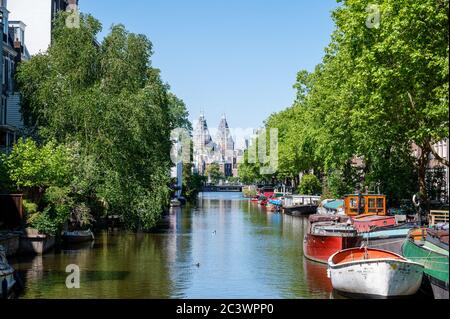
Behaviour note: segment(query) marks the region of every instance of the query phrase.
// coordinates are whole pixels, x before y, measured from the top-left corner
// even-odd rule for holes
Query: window
[[[377,207],[380,208],[384,208],[384,199],[382,198],[378,198],[377,201]]]
[[[4,103],[4,98],[1,98],[0,107],[0,125],[5,125],[6,123],[6,103]]]
[[[375,208],[376,206],[376,200],[374,198],[370,198],[369,201],[369,208]]]

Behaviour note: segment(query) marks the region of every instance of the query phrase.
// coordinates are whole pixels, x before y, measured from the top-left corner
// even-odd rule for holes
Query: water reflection
[[[303,236],[307,226],[307,219],[268,212],[235,193],[206,193],[201,195],[197,207],[174,208],[161,222],[158,230],[150,234],[136,234],[118,231],[98,233],[93,246],[81,247],[30,259],[17,260],[13,265],[21,272],[26,288],[23,298],[332,298],[330,282],[326,277],[326,268],[303,259],[302,246]],[[77,264],[81,270],[81,289],[68,290],[65,286],[65,267],[70,264]]]

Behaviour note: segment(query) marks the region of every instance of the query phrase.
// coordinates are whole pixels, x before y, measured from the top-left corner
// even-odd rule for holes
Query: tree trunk
[[[430,202],[428,196],[426,184],[426,178],[428,163],[429,156],[431,151],[428,146],[428,143],[424,143],[424,144],[421,148],[421,152],[418,163],[418,179],[419,187],[420,205],[420,209],[419,213],[420,217],[420,223],[423,224],[426,220],[430,207]]]

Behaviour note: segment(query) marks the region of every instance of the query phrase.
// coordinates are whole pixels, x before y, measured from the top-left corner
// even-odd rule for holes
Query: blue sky
[[[293,84],[300,69],[312,70],[316,64],[320,63],[334,27],[330,13],[338,5],[335,0],[203,0],[145,0],[121,1],[99,0],[80,0],[81,11],[90,13],[102,22],[105,34],[113,23],[123,23],[129,31],[147,35],[153,43],[155,53],[152,59],[152,65],[161,69],[163,80],[169,83],[173,92],[187,104],[191,120],[196,120],[203,110],[211,127],[217,127],[222,114],[226,113],[230,126],[236,128],[258,128],[269,115],[291,105],[295,95]]]

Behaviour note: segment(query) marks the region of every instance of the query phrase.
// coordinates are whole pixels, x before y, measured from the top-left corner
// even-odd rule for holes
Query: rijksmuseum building
[[[243,157],[243,150],[235,150],[235,142],[231,135],[229,126],[225,115],[223,115],[217,129],[217,133],[214,140],[211,136],[205,116],[202,114],[196,124],[194,130],[193,138],[194,150],[194,170],[199,174],[204,175],[207,168],[213,163],[218,164],[223,175],[226,177],[238,177],[238,164]]]

